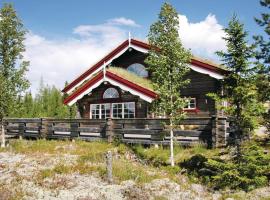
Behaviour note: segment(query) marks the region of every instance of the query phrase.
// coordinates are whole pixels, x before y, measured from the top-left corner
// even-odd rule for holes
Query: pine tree
[[[263,13],[262,12],[260,20],[259,18],[255,18],[255,20],[259,26],[263,27],[265,32],[266,36],[264,37],[261,35],[254,36],[255,41],[258,46],[258,49],[256,55],[258,71],[256,78],[257,87],[258,87],[260,92],[259,99],[260,100],[264,102],[270,101],[270,16],[269,12],[267,13]],[[267,128],[269,133],[270,133],[270,108],[269,111],[264,114],[264,124]],[[268,0],[261,0],[260,2],[261,6],[262,6],[269,10],[270,6],[270,1]]]
[[[29,87],[29,82],[26,80],[25,75],[29,62],[23,61],[23,57],[22,53],[26,50],[25,49],[23,42],[25,38],[26,31],[21,21],[17,15],[16,12],[11,4],[4,4],[0,11],[0,70],[0,119],[11,114],[16,111],[19,107],[18,103],[22,97],[22,93]]]
[[[186,99],[181,98],[180,90],[190,82],[184,77],[189,70],[188,65],[190,61],[191,55],[183,46],[180,40],[178,31],[179,27],[179,21],[177,12],[170,4],[166,3],[162,6],[159,16],[158,21],[151,25],[149,35],[148,33],[148,38],[151,49],[147,58],[145,61],[148,65],[149,70],[151,73],[151,79],[154,84],[154,88],[159,97],[154,103],[154,111],[160,115],[165,115],[169,118],[170,124],[170,133],[171,165],[174,166],[173,143],[174,138],[173,133],[173,128],[184,116],[183,108],[186,106]]]
[[[216,53],[219,55],[223,62],[223,64],[231,71],[224,79],[223,86],[225,91],[225,95],[220,96],[220,100],[229,102],[229,106],[225,110],[228,114],[234,118],[235,132],[239,156],[241,155],[240,148],[241,142],[245,135],[248,137],[250,132],[256,127],[257,123],[257,119],[260,115],[262,111],[262,105],[257,102],[257,98],[258,94],[256,85],[254,83],[252,78],[255,72],[255,69],[251,61],[255,57],[254,50],[254,46],[248,44],[246,39],[247,33],[244,29],[244,25],[240,23],[235,14],[229,23],[228,27],[224,29],[226,34],[227,35],[223,38],[226,42],[227,49],[226,52],[221,51]]]

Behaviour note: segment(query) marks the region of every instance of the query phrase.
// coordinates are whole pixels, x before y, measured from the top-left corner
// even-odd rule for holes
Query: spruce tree
[[[179,29],[179,23],[178,14],[174,8],[166,2],[162,7],[157,22],[151,25],[149,34],[148,35],[148,39],[151,49],[148,56],[145,61],[148,65],[148,68],[151,74],[151,79],[154,85],[154,89],[158,94],[158,99],[154,101],[153,106],[155,112],[159,115],[164,115],[169,118],[170,140],[170,146],[171,154],[170,158],[172,167],[174,166],[173,143],[174,138],[173,131],[175,125],[183,118],[185,114],[183,110],[186,105],[187,101],[186,99],[181,97],[180,90],[190,82],[185,77],[185,76],[189,70],[188,64],[190,61],[191,55],[189,51],[184,48],[180,40],[178,29]]]
[[[259,90],[260,91],[259,100],[263,102],[267,102],[267,100],[269,104],[270,98],[270,14],[266,12],[261,14],[261,18],[255,18],[255,20],[259,26],[263,28],[266,35],[265,37],[261,35],[254,36],[255,41],[258,48],[256,53],[257,65],[257,69],[258,69],[256,77],[256,83]],[[269,111],[265,113],[264,114],[264,121],[263,125],[267,127],[269,134],[270,132],[270,108]],[[269,12],[270,6],[270,1],[268,0],[261,0],[260,2],[261,6],[265,7]]]
[[[0,119],[13,113],[17,110],[20,105],[18,105],[22,96],[24,91],[29,87],[29,83],[25,77],[25,74],[27,70],[28,62],[24,61],[22,53],[26,50],[23,42],[25,38],[26,31],[21,21],[17,15],[16,12],[11,4],[4,4],[0,11],[0,95]]]
[[[257,119],[260,115],[262,111],[262,105],[257,102],[257,94],[258,96],[257,88],[253,81],[253,76],[255,72],[255,68],[252,64],[252,59],[254,59],[254,46],[248,44],[247,37],[247,33],[244,29],[244,25],[240,23],[236,16],[234,15],[229,23],[227,28],[224,29],[226,34],[227,35],[223,38],[226,42],[227,49],[225,52],[221,51],[216,53],[220,56],[224,66],[225,66],[229,69],[230,73],[226,75],[223,82],[223,86],[225,91],[224,95],[220,95],[219,97],[221,101],[228,101],[228,107],[224,108],[228,115],[233,117],[234,121],[235,133],[239,156],[241,155],[240,148],[241,141],[243,140],[244,136],[248,137],[257,124]]]

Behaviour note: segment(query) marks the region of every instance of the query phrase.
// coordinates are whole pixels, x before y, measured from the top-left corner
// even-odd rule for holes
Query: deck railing
[[[68,139],[72,139],[79,138],[85,140],[106,140],[111,141],[115,139],[125,143],[156,144],[169,144],[169,132],[167,128],[168,120],[166,119],[144,119],[140,118],[132,119],[109,119],[105,120],[91,119],[62,119],[40,118],[26,119],[16,118],[4,118],[3,123],[6,136],[13,136],[27,138]],[[182,144],[189,144],[201,142],[206,144],[209,146],[219,146],[225,144],[227,127],[226,118],[214,117],[194,117],[184,119],[178,127],[176,127],[174,131],[175,141]]]

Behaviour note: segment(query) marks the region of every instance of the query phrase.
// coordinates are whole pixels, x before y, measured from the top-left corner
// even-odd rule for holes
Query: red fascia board
[[[103,78],[103,72],[101,71],[100,73],[91,79],[89,81],[76,91],[66,98],[64,100],[64,104],[67,104],[75,98],[86,90],[93,85]]]
[[[150,49],[150,45],[144,42],[132,39],[131,40],[131,44],[132,44],[139,47],[149,50]]]
[[[93,72],[102,65],[113,57],[122,50],[128,46],[128,40],[127,40],[124,42],[111,52],[102,59],[89,69],[73,81],[62,90],[62,92],[66,92],[78,83],[85,78],[90,74]]]
[[[147,96],[151,98],[156,98],[157,96],[157,94],[156,93],[152,91],[142,87],[119,76],[108,71],[106,71],[106,75],[107,77],[112,79],[124,85],[126,85],[126,86],[139,92],[146,95]]]
[[[228,73],[228,71],[224,69],[219,68],[204,62],[202,62],[198,60],[192,58],[191,60],[191,64],[192,64],[199,67],[207,69],[210,71],[222,74],[224,74]]]

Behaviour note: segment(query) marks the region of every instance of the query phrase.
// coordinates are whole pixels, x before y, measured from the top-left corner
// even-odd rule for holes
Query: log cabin
[[[155,117],[151,112],[150,108],[151,104],[157,95],[153,88],[151,81],[151,75],[147,70],[147,66],[144,61],[147,56],[150,47],[148,43],[133,39],[128,39],[121,44],[99,61],[65,87],[62,91],[67,96],[64,100],[65,104],[70,106],[76,104],[81,118],[95,119],[118,118],[151,118]],[[208,93],[216,93],[221,92],[221,81],[224,77],[227,71],[215,63],[196,57],[192,57],[189,67],[191,69],[187,75],[187,78],[190,79],[190,83],[186,88],[181,91],[181,96],[189,98],[185,110],[188,116],[199,117],[209,117],[217,114],[215,103],[212,99],[207,96]]]

